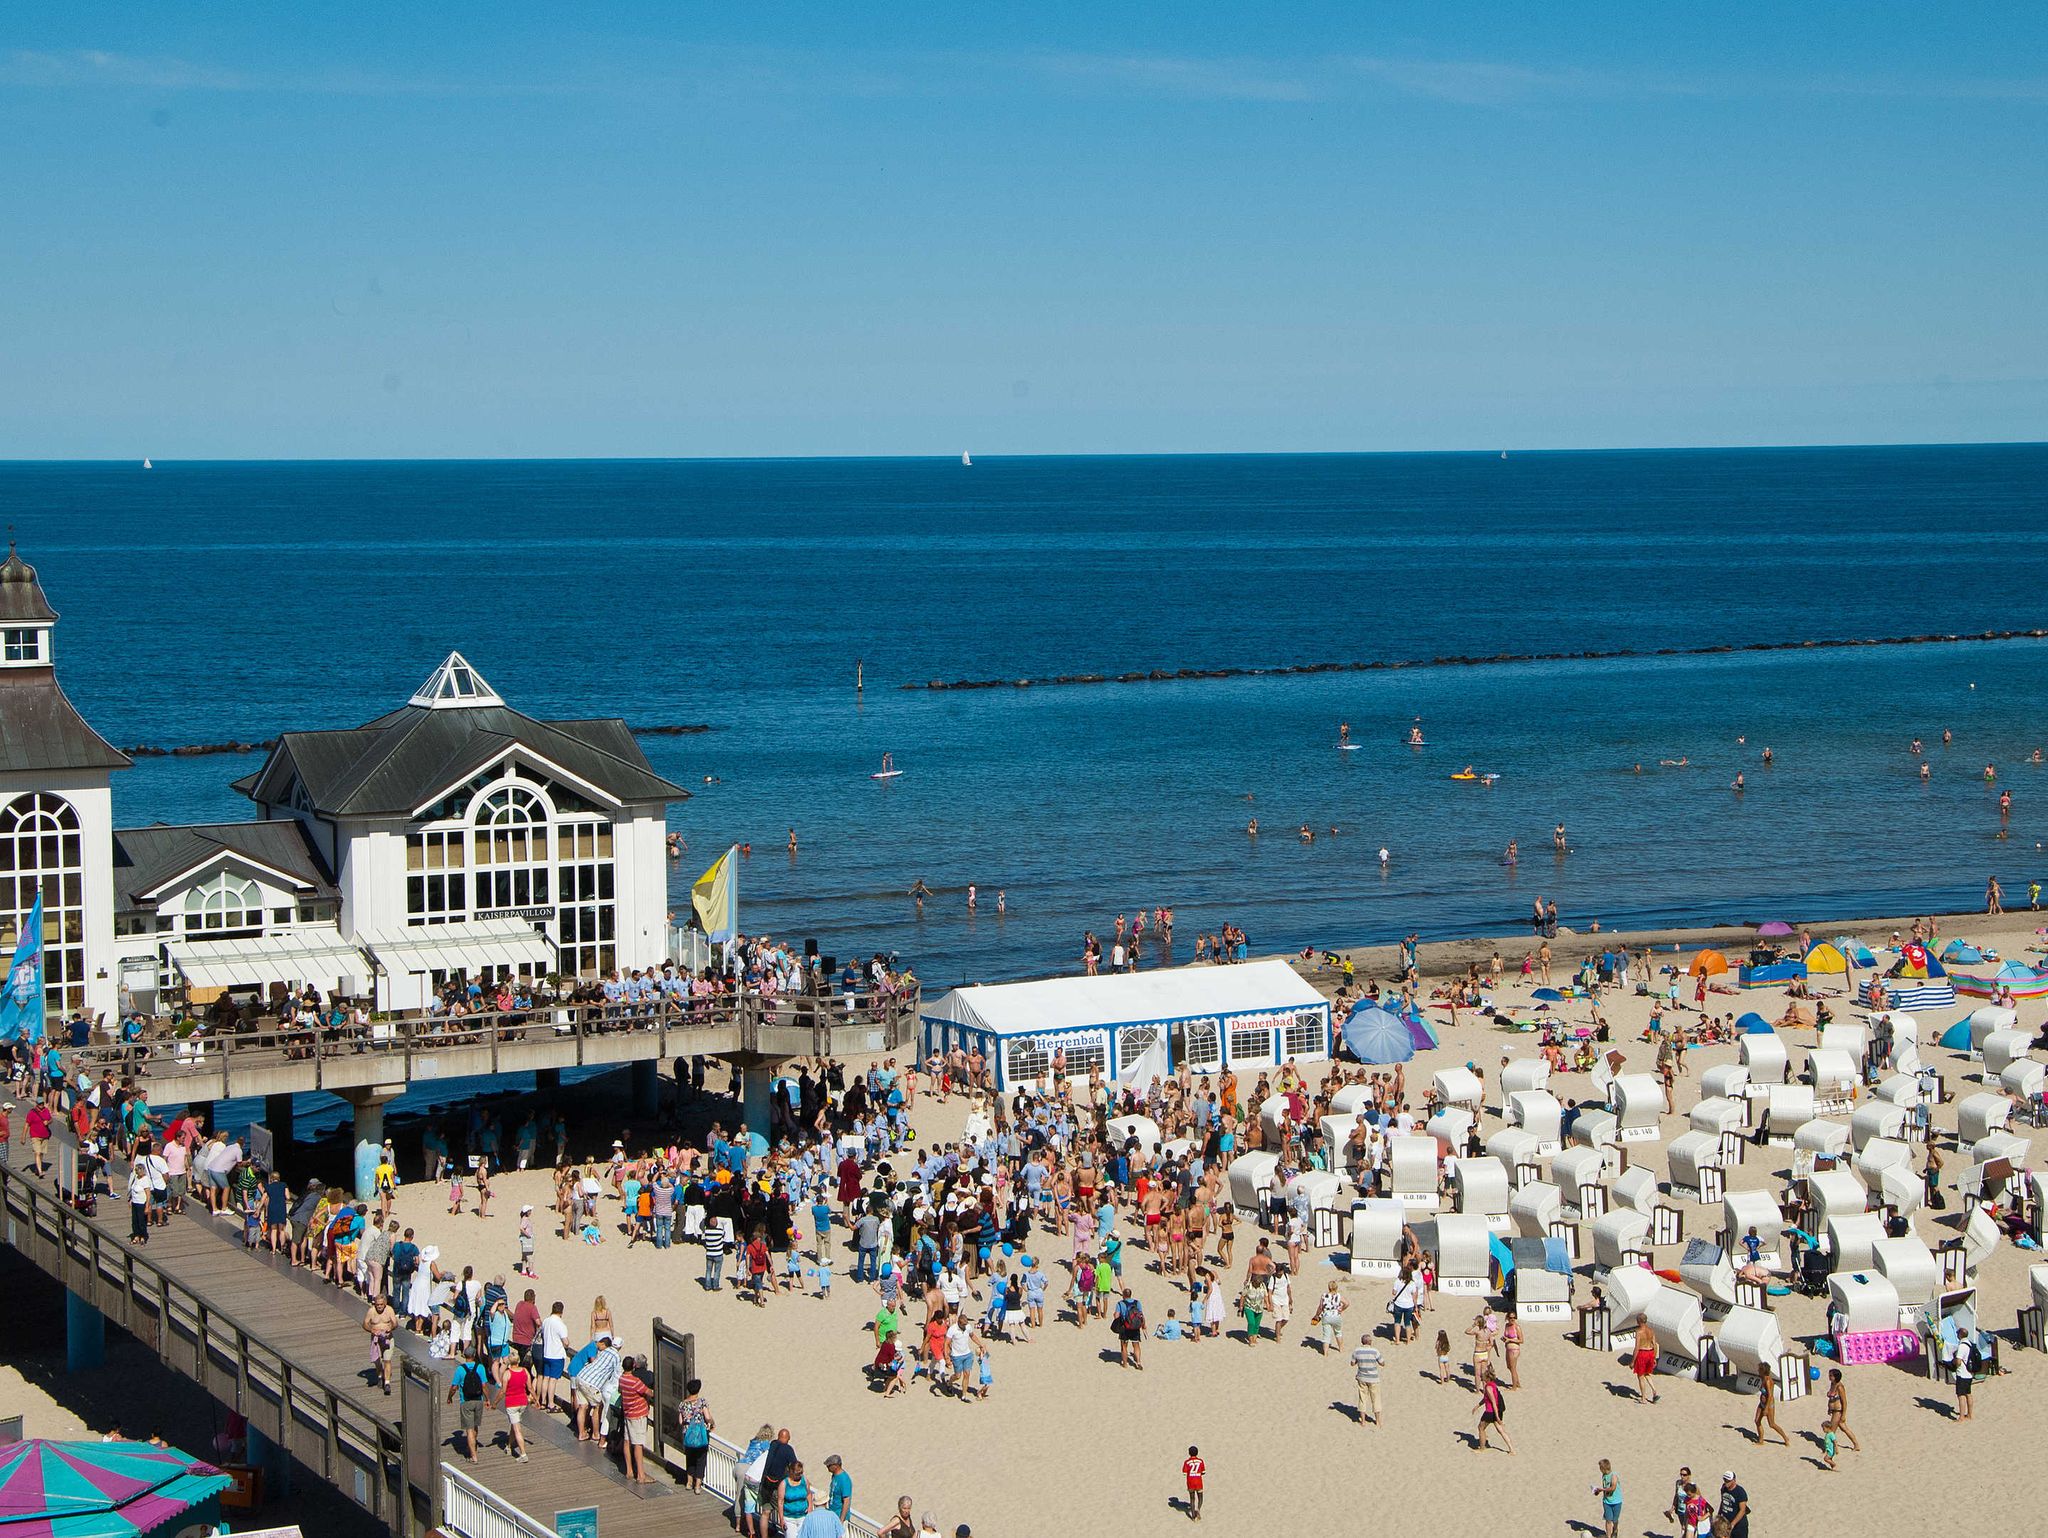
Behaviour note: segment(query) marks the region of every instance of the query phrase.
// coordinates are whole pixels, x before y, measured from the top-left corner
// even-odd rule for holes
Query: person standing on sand
[[[1512,1456],[1515,1451],[1504,1427],[1505,1403],[1499,1384],[1493,1377],[1489,1367],[1479,1387],[1479,1398],[1476,1414],[1476,1433],[1473,1440],[1473,1449],[1476,1453],[1484,1451],[1493,1432],[1498,1431],[1504,1448]]]
[[[1543,986],[1547,988],[1552,986],[1551,960],[1553,955],[1547,939],[1539,946],[1538,957],[1538,968]]]
[[[1845,1437],[1853,1451],[1861,1452],[1860,1443],[1848,1425],[1846,1417],[1848,1395],[1842,1372],[1839,1368],[1829,1369],[1826,1399],[1828,1415],[1840,1436]]]
[[[1637,1325],[1631,1369],[1636,1381],[1639,1403],[1656,1404],[1660,1397],[1651,1385],[1656,1369],[1658,1350],[1655,1335],[1647,1319]]]
[[[1776,1433],[1782,1445],[1790,1446],[1789,1439],[1778,1421],[1775,1410],[1776,1395],[1774,1379],[1766,1373],[1761,1379],[1754,1424],[1754,1438],[1758,1446],[1764,1445],[1764,1429],[1767,1424]]]
[[[1383,1356],[1370,1333],[1361,1334],[1359,1346],[1350,1355],[1354,1370],[1361,1428],[1369,1421],[1376,1429],[1384,1425],[1380,1378]]]
[[[1985,901],[1985,911],[1987,915],[1999,915],[2003,913],[2002,900],[2002,889],[1996,877],[1992,875],[1987,882]]]
[[[1200,1457],[1198,1446],[1190,1445],[1187,1456],[1182,1465],[1182,1471],[1186,1493],[1187,1508],[1191,1521],[1201,1521],[1204,1500],[1206,1473],[1206,1462]]]
[[[1601,1458],[1598,1464],[1600,1478],[1594,1489],[1601,1502],[1604,1527],[1604,1538],[1618,1538],[1618,1528],[1622,1507],[1622,1490],[1609,1459]]]

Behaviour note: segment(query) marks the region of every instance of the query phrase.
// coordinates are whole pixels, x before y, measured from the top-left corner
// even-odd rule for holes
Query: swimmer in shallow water
[[[1510,866],[1518,864],[1518,841],[1512,839],[1506,848],[1505,857],[1505,863]]]
[[[1761,762],[1767,766],[1774,762],[1774,755],[1773,751],[1769,746],[1765,746],[1762,750],[1761,755]]]
[[[1660,766],[1669,767],[1680,767],[1689,766],[1689,757],[1683,756],[1676,759],[1660,759]]]
[[[1920,764],[1919,776],[1924,782],[1930,780],[1931,776],[1930,771],[1930,765],[1924,761]]]
[[[1745,775],[1739,770],[1737,775],[1730,788],[1739,794],[1745,790]]]
[[[1254,818],[1248,822],[1246,830],[1247,834],[1254,837],[1258,835],[1259,831],[1258,819]]]
[[[1313,842],[1315,836],[1312,830],[1307,824],[1303,824],[1299,830],[1299,836],[1301,840],[1306,843]]]

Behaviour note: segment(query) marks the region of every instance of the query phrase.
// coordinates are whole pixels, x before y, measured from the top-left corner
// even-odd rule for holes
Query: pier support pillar
[[[767,1138],[771,1138],[771,1098],[774,1069],[768,1064],[755,1064],[741,1069],[741,1102],[744,1124],[748,1130]]]
[[[248,1423],[246,1435],[246,1455],[248,1463],[261,1471],[261,1493],[265,1504],[290,1497],[291,1492],[291,1459],[286,1449],[263,1434],[253,1423]]]
[[[559,1068],[544,1068],[535,1071],[535,1091],[542,1096],[552,1096],[560,1091],[561,1077]]]
[[[294,1097],[288,1093],[265,1096],[264,1124],[271,1134],[276,1151],[277,1162],[282,1166],[285,1150],[293,1141],[292,1105]]]
[[[358,1200],[375,1200],[375,1171],[381,1161],[384,1136],[384,1108],[403,1091],[400,1086],[367,1086],[339,1092],[353,1107],[354,1187]]]
[[[98,1368],[103,1363],[105,1327],[104,1314],[77,1293],[66,1289],[67,1371],[74,1373]]]
[[[633,1062],[630,1066],[632,1111],[636,1118],[652,1118],[658,1114],[660,1106],[659,1076],[660,1064],[658,1060],[651,1059]]]

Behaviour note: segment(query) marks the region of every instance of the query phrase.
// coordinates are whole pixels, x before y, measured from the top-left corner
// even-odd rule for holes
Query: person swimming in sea
[[[1912,754],[1919,755],[1924,751],[1921,738],[1916,737],[1910,743],[1909,750]]]
[[[1761,762],[1767,766],[1771,765],[1774,761],[1774,755],[1773,751],[1769,746],[1765,746],[1762,750],[1761,755]]]
[[[1567,852],[1566,828],[1564,823],[1560,822],[1554,827],[1553,842],[1555,851],[1559,853]]]
[[[1983,772],[1983,777],[1986,782],[1993,782],[1996,778],[1996,770],[1994,765],[1987,764]]]
[[[1924,759],[1920,765],[1919,776],[1924,782],[1931,779],[1930,765]]]
[[[1745,776],[1739,769],[1737,775],[1731,785],[1731,789],[1739,794],[1746,789]]]
[[[1257,837],[1259,831],[1259,824],[1257,818],[1253,817],[1247,824],[1246,831],[1249,836]]]
[[[931,890],[920,876],[909,891],[908,895],[912,896],[918,909],[921,913],[926,899],[933,894]]]
[[[1689,756],[1682,756],[1676,759],[1660,759],[1659,764],[1664,767],[1684,767],[1690,765]]]
[[[789,829],[787,841],[787,850],[792,856],[798,852],[798,837],[793,827]]]
[[[1305,823],[1299,828],[1299,839],[1305,843],[1312,843],[1315,836],[1313,830]]]
[[[1350,736],[1350,728],[1347,722],[1339,722],[1339,744],[1348,743]]]
[[[1511,839],[1505,851],[1504,863],[1510,867],[1518,865],[1518,841]]]

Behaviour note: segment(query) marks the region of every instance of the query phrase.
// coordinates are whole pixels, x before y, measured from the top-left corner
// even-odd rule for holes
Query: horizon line
[[[1039,452],[965,451],[982,454],[985,460],[1133,459],[1356,458],[1718,453],[1832,452],[1931,449],[2000,449],[2048,447],[2048,439],[1967,439],[1860,442],[1809,442],[1521,447],[1511,444],[1459,448],[1389,449],[1145,450]],[[181,457],[138,456],[68,457],[0,457],[0,468],[20,466],[138,466],[147,458],[153,469],[173,465],[576,464],[674,464],[954,462],[953,450],[922,453],[712,455],[708,454],[408,455]]]

